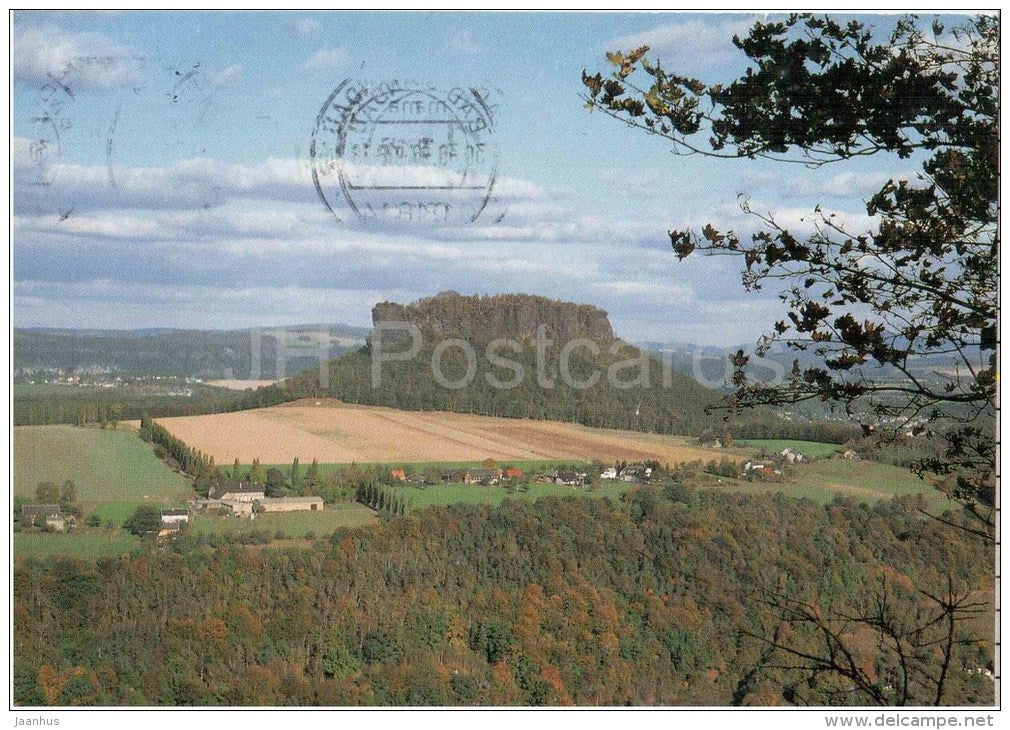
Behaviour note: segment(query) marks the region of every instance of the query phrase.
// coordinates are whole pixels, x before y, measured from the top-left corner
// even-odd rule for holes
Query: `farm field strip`
[[[746,457],[748,452],[734,449],[717,451],[685,443],[678,437],[598,429],[568,423],[513,419],[443,412],[409,412],[380,407],[351,405],[329,400],[319,405],[310,400],[249,411],[158,419],[174,436],[214,457],[218,464],[226,464],[237,458],[245,464],[257,457],[262,463],[289,463],[296,457],[304,463],[314,460],[330,463],[409,463],[495,460],[601,460],[607,463],[617,460],[638,461],[654,459],[662,463]]]

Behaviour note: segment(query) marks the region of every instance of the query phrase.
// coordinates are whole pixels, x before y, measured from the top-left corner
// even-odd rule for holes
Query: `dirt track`
[[[215,458],[220,465],[239,459],[245,464],[258,457],[262,463],[286,463],[297,457],[303,463],[316,459],[323,463],[424,462],[536,459],[599,459],[608,463],[615,460],[640,461],[653,458],[663,463],[717,459],[728,454],[696,447],[687,438],[595,429],[567,423],[495,418],[455,413],[402,411],[378,407],[349,405],[331,400],[319,401],[307,400],[279,406],[232,413],[158,419],[171,433]]]

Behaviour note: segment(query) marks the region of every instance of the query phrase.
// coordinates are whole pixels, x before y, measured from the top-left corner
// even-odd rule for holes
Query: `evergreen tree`
[[[38,484],[36,491],[36,499],[39,503],[48,504],[57,504],[60,500],[60,492],[54,482],[46,481]]]
[[[76,486],[72,480],[66,480],[61,487],[59,502],[62,507],[66,508],[76,502],[77,498]]]
[[[266,479],[266,474],[261,466],[258,458],[254,458],[248,476],[248,481],[257,484],[264,484]]]

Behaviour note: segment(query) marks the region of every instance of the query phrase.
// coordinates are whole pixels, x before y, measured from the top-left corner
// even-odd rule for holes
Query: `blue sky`
[[[794,221],[819,202],[860,222],[865,198],[887,178],[911,170],[909,162],[880,157],[812,171],[766,163],[675,157],[666,144],[582,107],[580,71],[604,69],[603,51],[649,43],[663,63],[713,82],[729,80],[746,66],[729,40],[758,16],[714,14],[162,13],[95,12],[17,13],[14,26],[14,313],[16,326],[229,328],[323,321],[367,325],[372,304],[383,300],[408,301],[449,288],[466,293],[524,292],[595,304],[609,311],[616,330],[627,338],[724,345],[755,340],[781,313],[773,291],[757,296],[741,289],[736,263],[723,259],[675,260],[665,231],[710,221],[730,227],[748,225],[736,202],[742,193],[756,206]],[[363,225],[352,219],[335,220],[312,187],[309,145],[316,117],[330,92],[347,78],[364,81],[415,80],[441,88],[460,86],[490,89],[497,101],[495,134],[500,156],[496,189],[505,218],[444,227]],[[866,20],[889,27],[892,17]]]

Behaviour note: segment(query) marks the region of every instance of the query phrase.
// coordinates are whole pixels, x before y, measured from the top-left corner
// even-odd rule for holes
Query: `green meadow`
[[[40,480],[60,484],[69,478],[77,485],[78,501],[85,518],[97,513],[102,526],[93,529],[83,524],[71,534],[15,533],[15,554],[18,558],[69,555],[92,558],[129,553],[143,544],[120,527],[138,505],[180,506],[191,493],[187,478],[169,469],[133,431],[59,426],[16,427],[14,435],[14,495],[31,499]],[[852,461],[831,457],[838,449],[837,445],[793,440],[755,439],[736,443],[732,453],[778,452],[787,447],[818,461],[788,467],[783,482],[753,482],[698,473],[695,483],[696,488],[755,493],[777,492],[826,504],[838,494],[869,503],[899,495],[924,494],[931,509],[942,511],[952,505],[927,483],[901,467],[864,460]],[[318,512],[298,512],[261,515],[253,520],[196,515],[189,529],[196,535],[236,535],[255,532],[301,540],[310,534],[321,538],[340,528],[369,526],[379,519],[374,511],[358,503],[335,503]],[[569,496],[619,499],[633,485],[620,481],[597,480],[592,485],[579,487],[534,483],[523,486],[448,484],[401,485],[410,510],[459,503],[498,505],[507,499],[532,501],[546,496]],[[408,474],[426,473],[433,469],[480,467],[480,462],[447,462],[439,464],[377,464],[378,469],[404,468]],[[512,461],[498,465],[518,467],[529,475],[580,462],[540,461]],[[347,464],[319,464],[321,474],[331,473]],[[274,465],[287,475],[291,464]],[[309,465],[301,464],[302,476]]]
[[[258,515],[254,520],[196,514],[189,528],[191,535],[210,534],[229,534],[250,533],[255,531],[273,533],[282,532],[289,538],[300,538],[312,533],[318,537],[327,536],[337,529],[342,528],[367,526],[379,519],[374,511],[358,503],[335,503],[318,512],[303,512],[271,513]]]
[[[547,496],[579,496],[620,498],[631,485],[627,483],[614,480],[602,481],[597,480],[595,484],[588,486],[570,486],[532,483],[521,488],[509,489],[502,485],[448,484],[428,485],[424,487],[410,485],[399,487],[407,495],[408,503],[411,509],[418,509],[429,506],[465,503],[498,505],[507,499],[513,499],[534,501],[539,498]]]
[[[14,533],[14,546],[15,556],[20,559],[29,557],[42,558],[54,556],[73,557],[91,559],[127,554],[143,546],[140,539],[119,528],[108,529],[85,529],[72,533]]]
[[[185,477],[174,472],[156,457],[150,445],[143,443],[133,431],[55,425],[51,426],[21,426],[14,429],[13,479],[15,496],[32,497],[39,482],[52,481],[58,485],[68,479],[76,483],[79,502],[94,504],[107,502],[182,501],[190,491]]]

